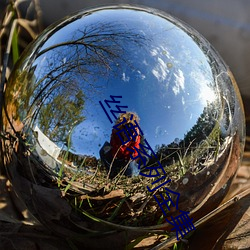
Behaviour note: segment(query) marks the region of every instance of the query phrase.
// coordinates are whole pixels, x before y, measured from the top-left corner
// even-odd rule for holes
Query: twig
[[[4,54],[3,63],[1,79],[0,90],[0,117],[2,117],[3,97],[5,95],[3,94],[5,85],[5,78],[7,67],[8,64],[11,47],[12,40],[16,26],[17,22],[18,21],[14,20],[12,25],[8,41],[6,51]],[[1,120],[0,128],[1,130],[3,125],[2,122],[2,118]]]
[[[137,215],[140,215],[143,211],[145,207],[152,197],[157,191],[158,190],[154,191],[151,197],[147,197],[147,199],[145,201],[136,212]]]
[[[110,165],[109,170],[107,177],[107,180],[109,180],[109,175],[110,177],[111,170],[113,166],[113,164],[115,160],[116,156],[118,153],[122,145],[121,145],[115,154]]]
[[[241,199],[250,194],[250,188],[235,196],[228,201],[223,204],[206,215],[196,222],[195,221],[194,225],[196,229],[207,222],[208,221],[219,213],[223,210],[227,208],[233,204],[237,202]],[[173,246],[173,244],[178,242],[176,238],[177,237],[171,237],[171,238],[159,244],[159,245],[152,249],[153,250],[162,250],[167,248]]]
[[[36,13],[37,14],[36,18],[37,16],[36,20],[37,20],[38,31],[41,32],[43,29],[41,19],[42,21],[42,13],[41,9],[40,2],[39,0],[34,0],[34,4]]]

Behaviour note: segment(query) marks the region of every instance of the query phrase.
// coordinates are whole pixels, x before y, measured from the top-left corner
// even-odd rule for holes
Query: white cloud
[[[124,73],[122,73],[122,80],[125,82],[129,82],[130,78],[131,77],[126,76],[126,74]]]
[[[207,79],[207,76],[210,74],[205,74],[201,72],[191,72],[191,75],[192,79],[195,79],[196,85],[199,90],[199,95],[198,97],[201,103],[205,105],[208,103],[206,102],[210,102],[210,103],[214,101],[216,97],[216,95],[212,87],[209,87],[209,86],[213,80],[211,79]]]
[[[183,96],[182,97],[182,101],[183,107],[185,104],[185,100]]]
[[[178,73],[174,73],[175,79],[175,84],[172,89],[175,95],[179,94],[181,90],[184,90],[185,88],[185,78],[183,73],[180,69],[176,72]]]
[[[165,80],[167,76],[167,75],[169,72],[168,68],[167,63],[165,63],[162,59],[158,57],[158,63],[152,71],[152,73],[157,79],[157,80],[161,82]]]
[[[152,49],[150,52],[151,56],[157,56],[158,54],[158,53],[157,49]]]
[[[138,73],[140,78],[143,80],[147,77],[143,74],[142,74],[140,70],[137,70],[137,74]]]

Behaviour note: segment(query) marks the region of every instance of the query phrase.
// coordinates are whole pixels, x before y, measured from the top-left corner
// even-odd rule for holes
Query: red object
[[[122,159],[129,160],[131,152],[126,149],[129,148],[134,151],[133,156],[134,157],[138,156],[138,154],[137,152],[133,147],[139,148],[140,139],[140,135],[137,136],[135,141],[132,140],[123,145],[121,140],[117,134],[117,130],[113,129],[112,131],[110,143],[112,148],[111,149],[112,157],[114,157]]]

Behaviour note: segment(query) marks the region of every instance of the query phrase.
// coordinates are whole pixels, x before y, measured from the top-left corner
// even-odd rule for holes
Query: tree
[[[77,93],[69,91],[65,93],[60,93],[53,98],[50,102],[44,104],[40,110],[39,117],[38,116],[40,129],[42,130],[45,135],[55,142],[66,142],[69,134],[72,128],[84,120],[83,112],[84,104],[84,95],[82,91],[78,89]]]

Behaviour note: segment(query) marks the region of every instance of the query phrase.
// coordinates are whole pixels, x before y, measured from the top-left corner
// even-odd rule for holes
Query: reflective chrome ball
[[[102,235],[102,239],[109,237],[115,230],[120,231],[118,239],[127,231],[130,238],[145,231],[145,227],[150,230],[170,228],[162,215],[177,215],[179,210],[188,211],[195,220],[218,205],[225,195],[239,165],[244,142],[244,116],[240,95],[234,79],[229,69],[208,42],[194,30],[180,21],[164,13],[145,8],[119,6],[98,8],[80,12],[47,29],[24,53],[12,74],[5,92],[5,113],[3,117],[4,131],[9,140],[5,140],[5,164],[14,186],[33,214],[53,230],[64,235]],[[159,207],[166,192],[167,187],[170,195],[168,206]]]

